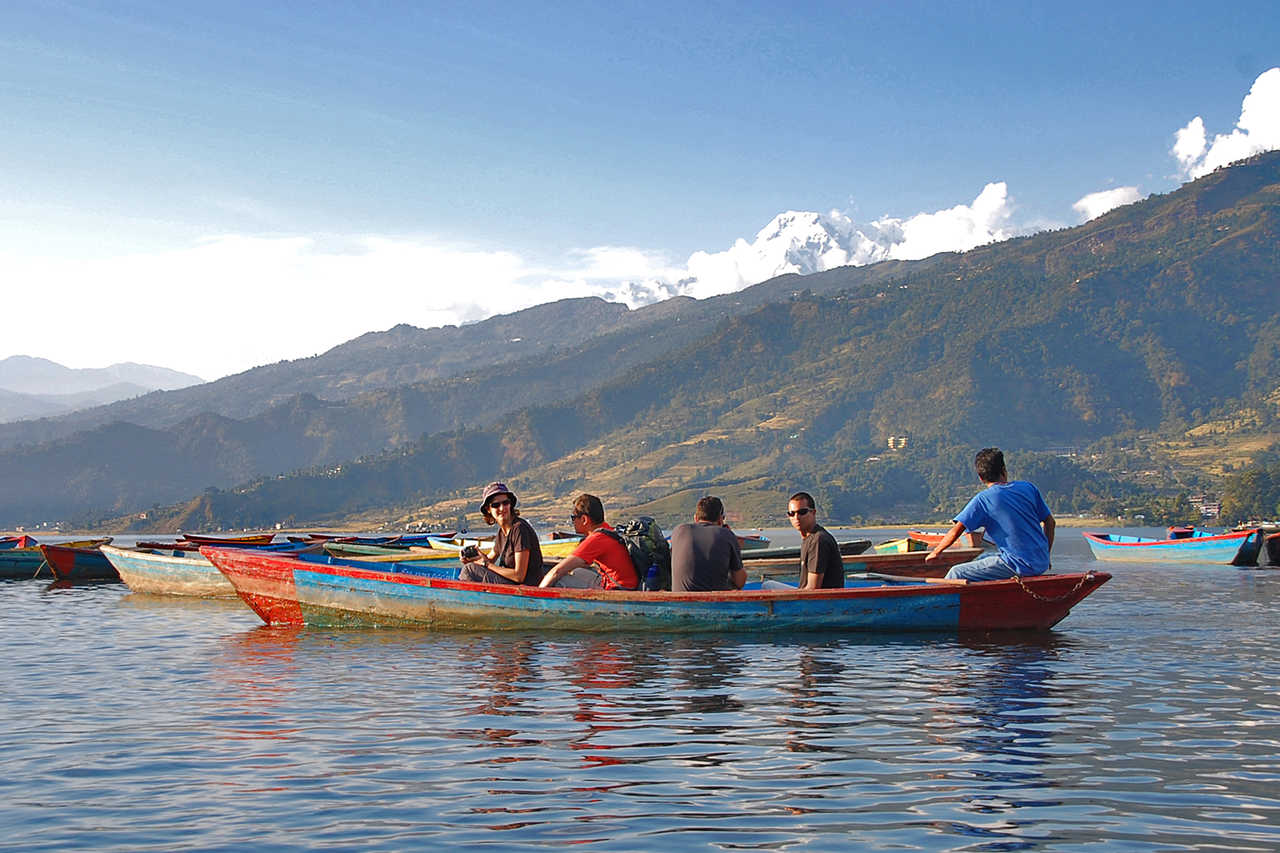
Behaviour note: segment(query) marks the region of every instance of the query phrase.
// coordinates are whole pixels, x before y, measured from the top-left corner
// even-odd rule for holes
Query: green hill
[[[691,335],[674,333],[648,360],[613,369],[599,356],[566,364],[582,393],[512,411],[496,422],[429,434],[378,456],[284,476],[265,477],[230,491],[211,491],[159,517],[159,527],[196,510],[210,523],[253,527],[277,522],[450,520],[468,507],[479,483],[498,476],[513,482],[531,511],[555,519],[573,491],[592,489],[615,507],[660,507],[675,514],[699,492],[733,494],[750,520],[761,520],[787,491],[804,486],[821,495],[830,517],[864,519],[945,510],[972,488],[968,459],[975,448],[996,443],[1014,452],[1015,477],[1033,472],[1055,481],[1049,490],[1060,505],[1078,508],[1161,496],[1170,489],[1213,485],[1214,472],[1180,464],[1161,444],[1186,439],[1193,428],[1246,410],[1255,413],[1245,429],[1259,448],[1271,444],[1280,376],[1280,327],[1267,307],[1280,281],[1280,153],[1270,153],[1213,173],[1174,192],[1127,206],[1077,228],[1039,234],[917,264],[839,270],[767,283],[738,295],[739,310]],[[1168,473],[1164,484],[1143,481],[1151,469]]]

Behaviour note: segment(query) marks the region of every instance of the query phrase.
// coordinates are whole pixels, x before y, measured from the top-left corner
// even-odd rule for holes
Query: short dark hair
[[[1003,476],[1008,477],[1003,453],[999,448],[989,447],[983,449],[976,454],[975,465],[978,475],[983,482],[997,482]]]
[[[812,495],[804,491],[798,491],[789,498],[789,502],[801,501],[805,501],[811,509],[816,509],[816,504]]]
[[[711,496],[705,496],[698,501],[695,511],[695,519],[710,522],[718,522],[723,518],[724,514],[723,502],[717,497]]]
[[[573,515],[585,515],[596,525],[602,524],[605,518],[603,504],[598,497],[584,492],[576,498],[573,505]]]

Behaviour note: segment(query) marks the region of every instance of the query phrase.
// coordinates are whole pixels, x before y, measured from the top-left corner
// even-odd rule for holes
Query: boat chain
[[[1025,593],[1033,598],[1046,603],[1055,603],[1066,599],[1072,596],[1081,589],[1086,582],[1094,578],[1095,574],[1094,570],[1089,570],[1081,576],[1080,580],[1073,588],[1062,595],[1052,598],[1040,595],[1029,588],[1024,581],[1021,575],[1015,574],[1014,578]]]

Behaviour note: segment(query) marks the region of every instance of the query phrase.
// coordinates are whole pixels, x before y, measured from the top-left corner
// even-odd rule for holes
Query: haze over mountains
[[[1216,172],[1176,191],[1112,211],[1081,226],[915,261],[892,261],[784,277],[711,299],[678,298],[636,310],[597,299],[566,300],[467,326],[423,330],[405,326],[362,336],[317,357],[265,366],[206,385],[161,392],[49,420],[0,425],[0,463],[9,474],[0,487],[0,525],[66,518],[84,522],[145,511],[153,528],[368,520],[446,522],[469,507],[476,484],[500,476],[519,486],[530,508],[554,508],[575,490],[591,489],[611,504],[675,513],[700,489],[715,489],[751,508],[802,485],[820,493],[832,519],[944,507],[969,480],[965,454],[992,442],[1031,454],[1063,446],[1122,445],[1140,431],[1174,435],[1229,414],[1250,413],[1252,427],[1265,435],[1277,413],[1269,396],[1280,387],[1280,325],[1271,312],[1280,264],[1280,154],[1271,153]],[[817,257],[856,246],[828,222],[778,219],[774,224],[786,257],[803,269],[820,269]],[[1059,501],[1085,501],[1107,475],[1074,468],[1061,477]],[[908,441],[888,452],[889,437]]]
[[[0,422],[49,416],[102,405],[137,396],[156,390],[172,390],[202,383],[201,378],[162,367],[129,363],[114,364],[104,368],[72,369],[43,358],[17,355],[0,360]]]

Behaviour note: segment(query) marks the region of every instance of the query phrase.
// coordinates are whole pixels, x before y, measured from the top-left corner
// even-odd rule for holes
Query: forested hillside
[[[13,475],[0,481],[0,525],[122,512],[172,501],[206,488],[225,488],[258,476],[277,474],[401,448],[426,434],[488,424],[528,405],[575,396],[585,388],[616,378],[622,371],[705,337],[724,319],[788,296],[799,276],[787,276],[733,294],[700,301],[682,297],[634,311],[593,298],[560,301],[466,327],[426,330],[403,327],[366,336],[313,359],[279,363],[195,388],[153,395],[63,418],[0,426],[0,437],[29,442],[0,452],[0,465]],[[930,264],[926,262],[885,264],[850,272],[861,282],[879,282],[903,270]],[[385,387],[404,374],[447,374],[429,381]],[[332,399],[305,391],[319,385]],[[229,418],[226,411],[257,413]]]
[[[1269,306],[1280,281],[1280,154],[1272,153],[1214,173],[1174,192],[1122,208],[1078,228],[1040,234],[869,276],[868,269],[848,268],[786,281],[760,287],[775,300],[746,306],[704,334],[672,337],[672,346],[592,387],[594,361],[576,364],[580,395],[523,408],[492,425],[461,419],[460,428],[428,435],[380,456],[208,493],[158,516],[160,526],[194,513],[206,524],[249,525],[382,518],[394,521],[446,519],[464,507],[478,484],[497,475],[519,484],[529,504],[554,516],[566,495],[586,487],[608,497],[612,505],[667,508],[667,499],[710,489],[734,494],[754,514],[795,485],[817,490],[836,517],[863,518],[943,507],[971,487],[968,457],[976,447],[999,443],[1060,480],[1056,497],[1073,505],[1110,503],[1142,490],[1113,465],[1090,466],[1087,455],[1052,464],[1062,446],[1125,448],[1138,435],[1177,437],[1198,424],[1237,411],[1252,412],[1249,429],[1268,437],[1277,417],[1270,395],[1280,384],[1280,330]]]

